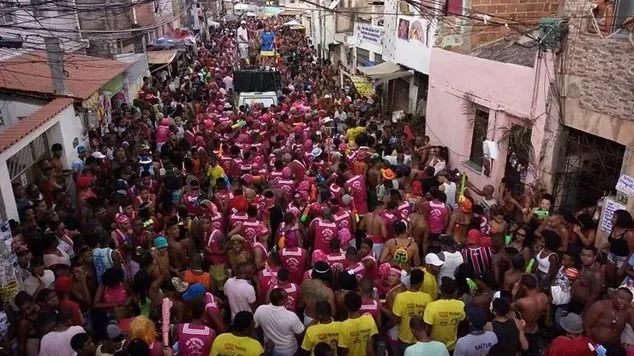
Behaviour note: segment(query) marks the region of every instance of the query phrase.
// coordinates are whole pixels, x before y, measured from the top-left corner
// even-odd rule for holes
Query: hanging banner
[[[350,78],[353,83],[354,86],[359,93],[360,95],[369,97],[373,95],[374,90],[373,86],[371,82],[367,77],[361,76],[351,76]]]
[[[13,240],[9,223],[5,222],[0,225],[0,302],[12,302],[19,291],[19,286],[16,274],[17,264],[17,257],[12,249],[12,244]]]
[[[619,179],[616,186],[616,190],[623,193],[624,194],[630,196],[634,196],[634,178],[630,176],[626,175],[622,175]]]

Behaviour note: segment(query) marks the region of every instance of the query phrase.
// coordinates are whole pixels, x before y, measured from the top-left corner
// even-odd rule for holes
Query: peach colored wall
[[[532,134],[531,138],[535,157],[539,157],[541,149],[546,119],[546,101],[548,93],[548,77],[545,68],[553,68],[551,56],[536,59],[535,68],[498,62],[455,53],[438,48],[433,48],[431,57],[427,111],[427,125],[426,132],[432,143],[450,147],[450,167],[467,172],[472,183],[480,188],[487,184],[491,184],[497,187],[504,175],[507,151],[506,144],[500,144],[500,156],[494,163],[489,178],[461,163],[469,159],[472,135],[472,126],[469,122],[473,113],[469,113],[465,94],[469,93],[477,105],[488,108],[490,114],[487,139],[498,141],[505,127],[528,121],[532,121]],[[530,171],[526,181],[533,181],[539,173]]]

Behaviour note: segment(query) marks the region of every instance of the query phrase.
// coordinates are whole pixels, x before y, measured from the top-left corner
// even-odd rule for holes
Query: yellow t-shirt
[[[334,321],[327,324],[321,324],[321,323],[310,326],[306,329],[305,335],[302,343],[301,348],[307,351],[312,351],[317,343],[324,342],[328,344],[335,350],[337,349],[341,322]]]
[[[421,291],[428,294],[431,298],[433,302],[438,299],[438,286],[436,278],[433,274],[429,273],[425,268],[423,268],[424,276],[423,285],[422,283]]]
[[[338,346],[342,348],[348,348],[348,356],[365,356],[367,343],[369,338],[378,333],[376,324],[372,316],[367,313],[358,318],[344,320],[340,325],[340,330],[338,342]]]
[[[423,317],[426,306],[432,302],[431,297],[426,293],[418,291],[416,292],[406,291],[396,295],[392,310],[395,315],[401,317],[399,326],[398,339],[405,343],[415,343],[416,341],[409,325],[410,319],[415,316]]]
[[[210,179],[210,184],[213,188],[215,186],[216,182],[217,179],[225,176],[225,174],[224,169],[219,165],[214,166],[216,167],[210,167],[207,172],[207,175]]]
[[[466,316],[464,309],[466,305],[462,301],[455,299],[441,299],[428,304],[424,314],[424,323],[432,325],[432,329],[430,337],[433,340],[443,342],[446,346],[448,350],[454,350],[457,339],[457,332],[460,321],[464,320]]]
[[[250,337],[240,337],[230,333],[222,333],[214,341],[210,352],[210,356],[216,356],[220,355],[225,356],[236,356],[240,355],[259,356],[264,353],[264,349],[258,341]]]
[[[346,133],[346,137],[348,140],[348,142],[353,142],[357,135],[360,133],[365,131],[365,128],[361,126],[357,127],[347,129]]]

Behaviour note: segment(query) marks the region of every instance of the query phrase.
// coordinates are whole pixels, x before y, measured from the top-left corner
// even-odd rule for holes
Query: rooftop
[[[35,112],[21,120],[19,123],[10,127],[0,134],[0,153],[4,152],[4,151],[53,118],[65,109],[73,104],[73,98],[58,98],[43,106]]]
[[[530,67],[534,66],[539,47],[539,43],[535,39],[525,36],[518,36],[512,37],[508,36],[479,46],[470,52],[470,55],[480,58],[487,59],[504,63],[508,63]]]
[[[129,66],[128,64],[113,60],[77,54],[64,54],[65,71],[69,73],[66,81],[68,92],[68,97],[84,100],[90,97],[104,85],[118,75],[124,72]],[[7,89],[24,92],[56,95],[53,89],[53,84],[47,58],[46,51],[33,51],[2,60],[0,64],[0,89]]]

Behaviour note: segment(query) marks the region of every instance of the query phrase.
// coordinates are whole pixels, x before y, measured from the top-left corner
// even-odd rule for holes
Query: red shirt
[[[572,338],[565,336],[560,336],[553,340],[545,356],[592,356],[596,353],[589,349],[589,344],[595,345],[590,338],[583,336],[576,338]]]
[[[67,299],[59,299],[59,310],[64,309],[68,309],[72,311],[72,326],[83,326],[83,318],[80,307],[79,307],[78,303],[72,301]]]

